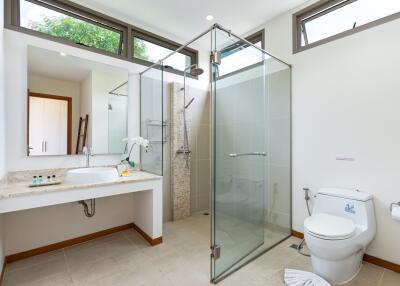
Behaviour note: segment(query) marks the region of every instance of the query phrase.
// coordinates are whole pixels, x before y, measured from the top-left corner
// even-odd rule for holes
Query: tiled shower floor
[[[93,285],[100,286],[144,286],[186,286],[209,285],[209,217],[198,214],[184,220],[175,222],[169,222],[164,225],[164,243],[154,247],[149,246],[135,231],[131,230],[121,232],[61,250],[12,263],[7,266],[3,285],[8,286],[24,285],[47,286],[89,286]],[[300,243],[297,238],[292,237],[219,283],[218,285],[236,286],[268,286],[283,285],[283,271],[285,267],[307,270],[312,270],[309,258],[300,255],[293,249],[288,246],[294,243]],[[359,275],[348,285],[357,286],[400,286],[400,274],[369,264],[365,263]]]

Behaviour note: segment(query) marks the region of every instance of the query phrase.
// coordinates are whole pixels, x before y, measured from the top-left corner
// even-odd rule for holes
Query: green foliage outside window
[[[119,33],[75,18],[64,16],[51,17],[43,16],[43,18],[40,22],[36,21],[31,21],[29,24],[29,28],[43,33],[62,38],[67,39],[79,44],[104,50],[116,54],[120,54],[119,50],[121,38]],[[134,52],[136,57],[147,60],[148,58],[146,47],[144,43],[136,41],[134,43]]]

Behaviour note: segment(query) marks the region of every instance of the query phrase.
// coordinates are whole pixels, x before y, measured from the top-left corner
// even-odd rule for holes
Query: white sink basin
[[[94,167],[92,168],[85,168],[73,169],[68,171],[65,176],[64,182],[70,184],[88,184],[105,182],[117,180],[119,176],[116,168],[110,167]]]

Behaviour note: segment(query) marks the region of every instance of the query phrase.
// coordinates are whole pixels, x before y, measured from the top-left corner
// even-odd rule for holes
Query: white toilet
[[[376,232],[376,224],[374,211],[373,198],[370,194],[352,190],[335,188],[322,188],[317,193],[313,209],[312,215],[304,221],[304,230],[305,240],[311,254],[312,267],[314,272],[333,284],[343,284],[353,279],[358,273],[362,264],[362,259],[366,248],[372,240]]]

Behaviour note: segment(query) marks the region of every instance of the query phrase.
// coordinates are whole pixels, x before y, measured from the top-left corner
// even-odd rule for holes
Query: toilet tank
[[[312,214],[322,213],[326,213],[350,219],[357,225],[366,227],[375,225],[375,219],[373,201],[373,196],[367,193],[350,189],[334,188],[321,188],[317,193],[315,199]]]

